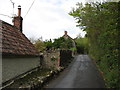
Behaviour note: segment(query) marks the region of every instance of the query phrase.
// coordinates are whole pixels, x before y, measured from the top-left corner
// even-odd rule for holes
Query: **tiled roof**
[[[8,54],[23,55],[38,55],[38,53],[34,46],[33,45],[23,33],[21,32],[15,27],[5,22],[0,20],[1,23],[2,21],[2,24],[0,24],[0,35],[2,36],[2,40],[0,36],[0,43],[2,43],[2,46],[0,44],[0,48],[1,46],[2,48],[2,53]]]

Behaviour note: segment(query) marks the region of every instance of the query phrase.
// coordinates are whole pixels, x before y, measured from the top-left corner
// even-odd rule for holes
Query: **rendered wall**
[[[3,58],[2,61],[2,77],[3,75],[2,79],[3,81],[1,82],[4,82],[17,76],[30,70],[39,66],[40,62],[40,61],[39,57],[35,57],[33,58]]]

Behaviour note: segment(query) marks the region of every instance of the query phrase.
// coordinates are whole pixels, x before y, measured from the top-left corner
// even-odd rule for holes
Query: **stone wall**
[[[71,61],[72,55],[72,51],[70,50],[52,50],[54,51],[50,50],[52,51],[45,51],[41,56],[41,66],[44,68],[52,68],[56,69],[60,67],[64,67]]]
[[[4,82],[13,78],[28,71],[33,69],[34,68],[38,67],[40,64],[40,58],[38,57],[32,57],[30,58],[3,58],[2,61],[2,82]]]
[[[59,67],[59,58],[60,54],[59,50],[50,50],[48,51],[44,51],[42,54],[40,60],[41,58],[41,66],[44,68],[54,68],[55,69]]]

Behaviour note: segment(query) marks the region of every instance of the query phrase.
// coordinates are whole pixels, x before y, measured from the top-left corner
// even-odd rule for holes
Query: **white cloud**
[[[28,37],[33,37],[38,38],[42,36],[44,40],[52,38],[52,39],[57,38],[63,35],[64,34],[64,30],[67,30],[69,35],[74,38],[80,33],[83,35],[84,35],[84,32],[81,32],[80,30],[76,25],[75,21],[73,17],[68,15],[68,14],[71,10],[72,7],[75,7],[75,4],[81,0],[35,0],[35,2],[31,9],[27,15],[28,16],[24,17],[25,16],[28,9],[33,1],[34,0],[13,0],[11,1],[15,2],[15,13],[17,13],[17,6],[20,4],[22,7],[23,26],[23,33]],[[11,16],[12,14],[12,5],[10,1],[11,0],[1,0],[0,3],[0,14],[5,14]],[[7,22],[11,23],[11,19],[7,18],[9,17],[4,17],[0,15],[0,19],[2,19]]]

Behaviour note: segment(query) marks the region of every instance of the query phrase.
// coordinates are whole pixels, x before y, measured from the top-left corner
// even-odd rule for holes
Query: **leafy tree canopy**
[[[38,39],[39,40],[36,40],[34,44],[33,44],[38,51],[40,52],[44,50],[45,48],[45,46],[44,42]]]
[[[68,38],[69,39],[64,39],[64,37],[59,37],[61,38],[55,39],[54,40],[53,44],[54,48],[67,49],[69,49],[73,47],[72,42],[72,40]]]
[[[86,3],[84,6],[82,3],[78,3],[76,4],[76,8],[73,8],[71,12],[68,14],[74,17],[77,23],[77,26],[81,28],[83,30],[87,32],[87,35],[89,44],[89,54],[92,58],[96,60],[96,62],[99,66],[101,70],[102,71],[106,82],[106,86],[108,87],[115,88],[120,88],[119,83],[118,85],[120,78],[118,77],[120,74],[120,73],[118,69],[118,51],[119,46],[118,44],[119,38],[118,33],[120,33],[120,27],[118,23],[120,19],[119,13],[120,2],[102,2],[104,3],[96,2],[92,2],[90,3]]]

